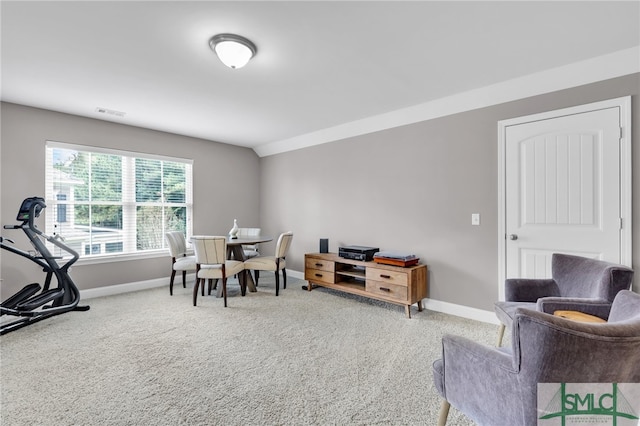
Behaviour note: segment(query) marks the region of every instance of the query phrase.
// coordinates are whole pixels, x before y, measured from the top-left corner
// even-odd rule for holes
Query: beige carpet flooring
[[[324,289],[300,290],[306,282],[289,278],[288,288],[275,297],[273,274],[264,274],[257,291],[241,298],[237,285],[230,285],[229,308],[223,308],[222,300],[211,296],[200,297],[198,307],[191,306],[191,288],[176,287],[171,298],[167,287],[82,301],[92,307],[89,312],[74,312],[54,317],[0,337],[0,422],[3,426],[50,425],[435,425],[441,400],[433,385],[431,365],[441,354],[441,338],[444,333],[459,334],[491,346],[496,336],[496,326],[412,307],[412,319],[405,318],[403,307],[373,301]],[[472,425],[470,421],[452,407],[448,425]]]

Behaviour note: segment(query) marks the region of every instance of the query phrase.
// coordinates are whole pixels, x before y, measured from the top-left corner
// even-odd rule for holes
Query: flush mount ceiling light
[[[231,68],[236,69],[240,68],[246,65],[252,57],[256,55],[257,49],[255,45],[249,40],[241,36],[232,34],[217,34],[209,42],[210,47],[218,56],[222,63]]]

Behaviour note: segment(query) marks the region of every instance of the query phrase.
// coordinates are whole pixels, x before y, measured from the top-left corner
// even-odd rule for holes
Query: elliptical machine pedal
[[[22,302],[28,299],[35,294],[41,290],[41,286],[37,283],[33,283],[26,286],[17,293],[10,297],[6,300],[0,305],[2,308],[13,309]],[[1,311],[0,316],[5,314],[4,310]]]
[[[49,309],[53,306],[43,306],[47,303],[55,300],[62,297],[64,293],[64,288],[54,288],[56,289],[51,289],[21,303],[16,306],[16,310],[21,311],[32,311],[40,307],[43,307],[43,309]]]

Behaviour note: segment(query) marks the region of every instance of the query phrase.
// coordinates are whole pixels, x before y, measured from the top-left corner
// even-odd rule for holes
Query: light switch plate
[[[480,225],[480,214],[478,213],[473,213],[472,216],[472,225],[476,225],[476,226]]]

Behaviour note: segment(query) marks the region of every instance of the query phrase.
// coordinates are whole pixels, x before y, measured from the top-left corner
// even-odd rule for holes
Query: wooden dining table
[[[246,260],[242,246],[245,245],[253,245],[272,241],[274,237],[266,236],[259,236],[246,236],[234,238],[227,237],[227,258],[233,260],[244,261]],[[247,272],[246,279],[247,289],[252,292],[256,292],[257,291],[255,283],[251,274]]]

